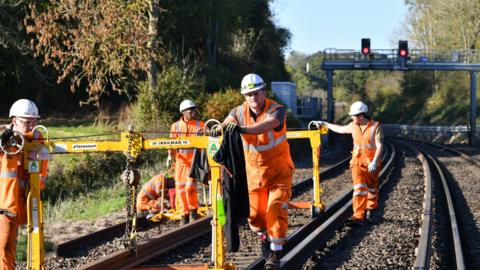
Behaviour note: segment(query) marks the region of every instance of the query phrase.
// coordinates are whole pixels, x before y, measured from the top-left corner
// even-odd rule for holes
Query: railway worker
[[[349,113],[352,120],[349,124],[342,126],[333,124],[323,121],[317,121],[317,125],[324,125],[329,129],[337,133],[348,134],[352,134],[354,144],[350,166],[352,172],[353,184],[353,210],[352,223],[359,225],[364,225],[365,219],[370,222],[372,221],[372,211],[377,208],[378,200],[378,177],[381,166],[380,158],[383,150],[383,133],[380,124],[372,119],[367,115],[368,109],[367,105],[360,101],[352,103]]]
[[[288,222],[288,202],[291,196],[292,176],[295,168],[290,155],[290,150],[286,135],[286,111],[285,107],[266,97],[266,85],[260,76],[252,73],[244,76],[241,83],[241,93],[245,98],[245,102],[232,110],[221,125],[228,130],[236,130],[241,133],[244,149],[250,206],[250,214],[248,218],[250,228],[258,234],[262,240],[262,253],[266,260],[265,269],[277,269],[286,237]],[[219,128],[211,132],[216,136],[219,132]]]
[[[19,225],[25,224],[27,221],[26,201],[27,193],[26,189],[28,184],[29,174],[24,168],[22,151],[14,155],[8,155],[0,150],[0,270],[6,270],[15,269],[16,243],[17,233]],[[25,138],[26,142],[36,139],[41,139],[41,135],[39,131],[32,132],[36,124],[39,117],[37,106],[31,100],[25,99],[19,99],[11,106],[9,116],[11,119],[11,124],[0,127],[1,132],[0,135],[2,145],[5,145],[14,135],[13,130],[21,133]],[[40,189],[44,188],[47,175],[47,159],[42,162],[40,177]],[[17,149],[9,149],[14,152]]]
[[[191,220],[196,220],[198,217],[198,197],[196,180],[188,176],[191,169],[194,149],[180,149],[176,150],[170,149],[168,150],[167,167],[171,167],[173,159],[175,164],[174,176],[176,188],[176,195],[180,200],[180,210],[182,214],[182,224],[186,224]],[[195,103],[192,101],[187,99],[182,101],[179,107],[179,110],[182,115],[178,121],[172,124],[170,134],[171,138],[195,136],[198,130],[204,127],[204,122],[196,119],[198,112]]]
[[[137,196],[137,212],[147,212],[150,214],[155,214],[160,212],[162,205],[161,206],[162,200],[161,201],[162,192],[163,190],[164,198],[164,206],[168,206],[174,207],[174,198],[170,197],[168,201],[167,197],[170,189],[175,189],[175,183],[173,179],[165,176],[165,175],[161,173],[154,176],[147,182],[143,185],[140,191]]]

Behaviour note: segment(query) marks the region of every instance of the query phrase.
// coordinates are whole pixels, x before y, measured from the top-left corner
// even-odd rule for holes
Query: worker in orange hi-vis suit
[[[175,157],[175,171],[174,176],[176,188],[176,196],[178,196],[180,203],[180,210],[182,214],[182,224],[187,224],[190,220],[194,220],[198,218],[198,197],[196,180],[188,176],[192,165],[193,155],[194,149],[180,149],[176,150],[168,150],[167,167],[170,167],[172,163],[172,157]],[[170,132],[170,136],[171,138],[195,136],[199,130],[204,128],[204,121],[196,120],[197,114],[197,109],[195,103],[190,100],[185,100],[180,103],[179,110],[182,116],[178,121],[172,124]]]
[[[27,196],[26,189],[28,185],[29,175],[24,168],[22,151],[14,155],[8,155],[0,150],[0,270],[11,270],[15,269],[16,240],[19,225],[27,223],[26,202]],[[0,127],[0,139],[3,146],[14,136],[14,131],[20,132],[24,135],[26,142],[43,138],[38,131],[32,132],[37,120],[39,116],[37,107],[34,102],[26,99],[19,99],[11,107],[9,117],[13,120],[10,125]],[[42,164],[40,174],[40,189],[44,188],[47,175],[47,160],[42,160]],[[9,149],[7,146],[7,151],[16,151],[17,149]]]
[[[372,221],[372,211],[377,208],[378,200],[378,176],[381,169],[381,163],[380,159],[383,148],[383,133],[379,122],[374,121],[367,115],[368,109],[367,105],[362,102],[358,101],[351,105],[349,114],[353,120],[348,125],[342,126],[329,123],[322,121],[317,121],[317,125],[325,125],[331,130],[338,133],[352,134],[354,144],[350,166],[352,172],[353,184],[353,212],[352,221],[358,225],[364,225],[365,219],[370,222]]]
[[[169,195],[169,189],[175,188],[175,184],[173,179],[165,177],[164,174],[161,173],[154,176],[147,182],[143,185],[140,191],[137,196],[137,212],[149,212],[149,214],[154,214],[158,213],[161,209],[161,202],[162,190],[165,199],[163,203],[166,205],[169,204],[169,206],[174,207],[174,198],[166,199]]]
[[[278,269],[288,226],[288,203],[291,196],[292,177],[295,169],[290,153],[290,149],[286,136],[286,109],[272,100],[266,98],[266,85],[259,75],[251,73],[243,77],[241,84],[241,93],[245,98],[245,102],[232,110],[222,124],[225,129],[231,131],[235,130],[241,133],[245,157],[250,207],[250,214],[248,219],[251,229],[258,233],[262,241],[262,253],[266,260],[265,269]],[[217,135],[219,129],[215,129],[212,135]]]

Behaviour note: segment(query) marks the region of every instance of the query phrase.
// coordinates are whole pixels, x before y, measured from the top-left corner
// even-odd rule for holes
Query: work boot
[[[266,270],[273,270],[280,269],[280,261],[282,254],[281,256],[282,251],[270,251],[270,252],[266,260],[266,262],[264,268]]]
[[[190,219],[188,214],[184,215],[182,215],[182,221],[181,221],[183,225],[188,224]]]
[[[190,220],[193,221],[198,219],[198,216],[197,209],[191,209],[190,212]]]
[[[261,238],[261,250],[262,256],[266,259],[267,259],[269,254],[271,250],[270,247],[270,243],[271,243],[266,235],[262,235]]]
[[[351,227],[362,227],[366,225],[365,221],[363,220],[358,219],[354,218],[351,218],[347,224]]]
[[[367,222],[372,223],[373,223],[373,209],[367,209],[366,212],[366,216],[365,218]]]

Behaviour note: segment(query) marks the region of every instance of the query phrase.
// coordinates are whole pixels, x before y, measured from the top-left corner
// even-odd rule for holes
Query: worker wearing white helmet
[[[192,220],[197,219],[198,200],[196,180],[188,176],[192,165],[194,149],[180,149],[176,150],[168,150],[167,165],[170,168],[173,162],[171,161],[175,160],[175,171],[174,176],[176,188],[176,196],[179,196],[180,200],[179,207],[182,214],[182,223],[185,224]],[[204,128],[204,122],[196,119],[197,117],[197,109],[195,103],[192,101],[187,99],[182,101],[179,107],[179,110],[182,115],[178,121],[172,124],[171,128],[170,137],[173,138],[195,136],[199,130]]]
[[[250,214],[248,218],[250,228],[259,234],[262,244],[262,253],[266,260],[265,269],[277,269],[282,255],[283,244],[285,243],[288,224],[288,204],[291,194],[292,176],[295,168],[290,155],[290,149],[286,137],[286,111],[285,107],[266,97],[266,85],[264,81],[259,75],[251,73],[244,76],[241,82],[241,93],[245,98],[245,102],[232,110],[221,125],[229,132],[237,131],[241,134],[244,148],[250,207]]]
[[[346,134],[352,134],[354,147],[352,153],[351,166],[353,182],[353,212],[352,221],[356,224],[363,225],[365,220],[372,222],[372,212],[377,208],[378,200],[378,177],[381,167],[381,163],[380,159],[383,148],[383,133],[379,122],[373,120],[367,115],[368,109],[367,105],[360,101],[352,103],[349,113],[353,122],[343,126],[329,123],[323,121],[317,121],[317,125],[324,125],[334,132]]]
[[[15,269],[15,260],[17,232],[19,225],[26,224],[26,199],[27,195],[26,190],[29,173],[24,169],[23,160],[23,151],[12,155],[0,151],[0,236],[0,269]],[[11,119],[11,123],[5,126],[1,126],[0,141],[7,151],[15,152],[16,149],[10,149],[7,143],[15,136],[15,132],[21,133],[27,142],[36,139],[41,139],[41,135],[38,131],[32,132],[37,122],[39,116],[37,107],[33,101],[26,99],[19,99],[11,107],[9,115]],[[44,187],[47,174],[47,160],[42,160],[40,175],[40,188]]]

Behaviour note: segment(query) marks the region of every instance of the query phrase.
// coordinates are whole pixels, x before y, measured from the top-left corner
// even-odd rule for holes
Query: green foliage
[[[245,100],[243,96],[238,89],[226,89],[226,90],[212,94],[203,106],[204,108],[205,116],[208,118],[213,118],[222,121],[226,118],[231,110],[235,107],[243,103]]]
[[[470,96],[469,98],[470,87],[468,83],[468,74],[464,73],[455,73],[439,72],[438,76],[439,84],[438,90],[433,92],[431,96],[427,98],[426,107],[427,115],[425,117],[434,123],[457,125],[464,125],[468,123],[469,108]]]
[[[253,72],[261,74],[266,81],[289,79],[285,70],[283,56],[283,49],[287,46],[290,39],[290,34],[288,30],[275,25],[269,7],[269,1],[264,0],[198,1],[193,0],[181,1],[168,0],[159,2],[163,10],[160,16],[160,34],[162,42],[167,48],[182,65],[182,69],[192,69],[197,66],[204,67],[200,73],[205,79],[205,88],[212,92],[230,87],[236,87],[244,74]]]
[[[119,181],[119,176],[125,167],[125,156],[121,153],[93,153],[89,154],[83,154],[55,155],[54,158],[63,160],[56,162],[50,162],[49,167],[49,175],[46,187],[42,194],[43,198],[50,201],[56,201],[62,198],[73,196],[74,194],[85,193],[97,189],[101,187],[110,186]]]
[[[325,72],[321,68],[323,59],[323,55],[321,53],[317,53],[309,56],[296,52],[292,52],[287,60],[287,70],[291,75],[291,79],[296,82],[297,86],[297,95],[311,95],[315,92],[319,90],[325,91],[326,87],[326,77]],[[315,96],[321,97],[326,96],[323,94],[316,94]],[[306,70],[307,62],[309,67],[309,71],[307,74]]]
[[[16,254],[16,261],[22,261],[22,262],[27,260],[27,244],[28,246],[27,239],[27,235],[23,234],[20,234],[17,239]],[[53,251],[54,245],[53,243],[47,240],[45,240],[44,244],[45,252],[49,252]]]
[[[169,66],[158,75],[157,89],[150,89],[147,83],[143,82],[139,84],[139,93],[135,104],[133,113],[136,124],[140,129],[146,129],[150,130],[155,129],[165,130],[169,131],[171,123],[179,119],[180,114],[179,111],[179,105],[183,99],[189,99],[195,100],[203,91],[203,85],[202,80],[186,78],[180,69],[174,66]]]
[[[92,192],[84,193],[80,193],[76,196],[69,196],[54,204],[46,203],[44,207],[45,216],[49,223],[69,220],[73,221],[78,220],[91,220],[119,210],[125,207],[125,186],[122,182],[118,182],[110,187],[104,187]]]
[[[25,235],[19,235],[17,239],[16,256],[16,261],[26,261],[27,259],[27,236]]]

